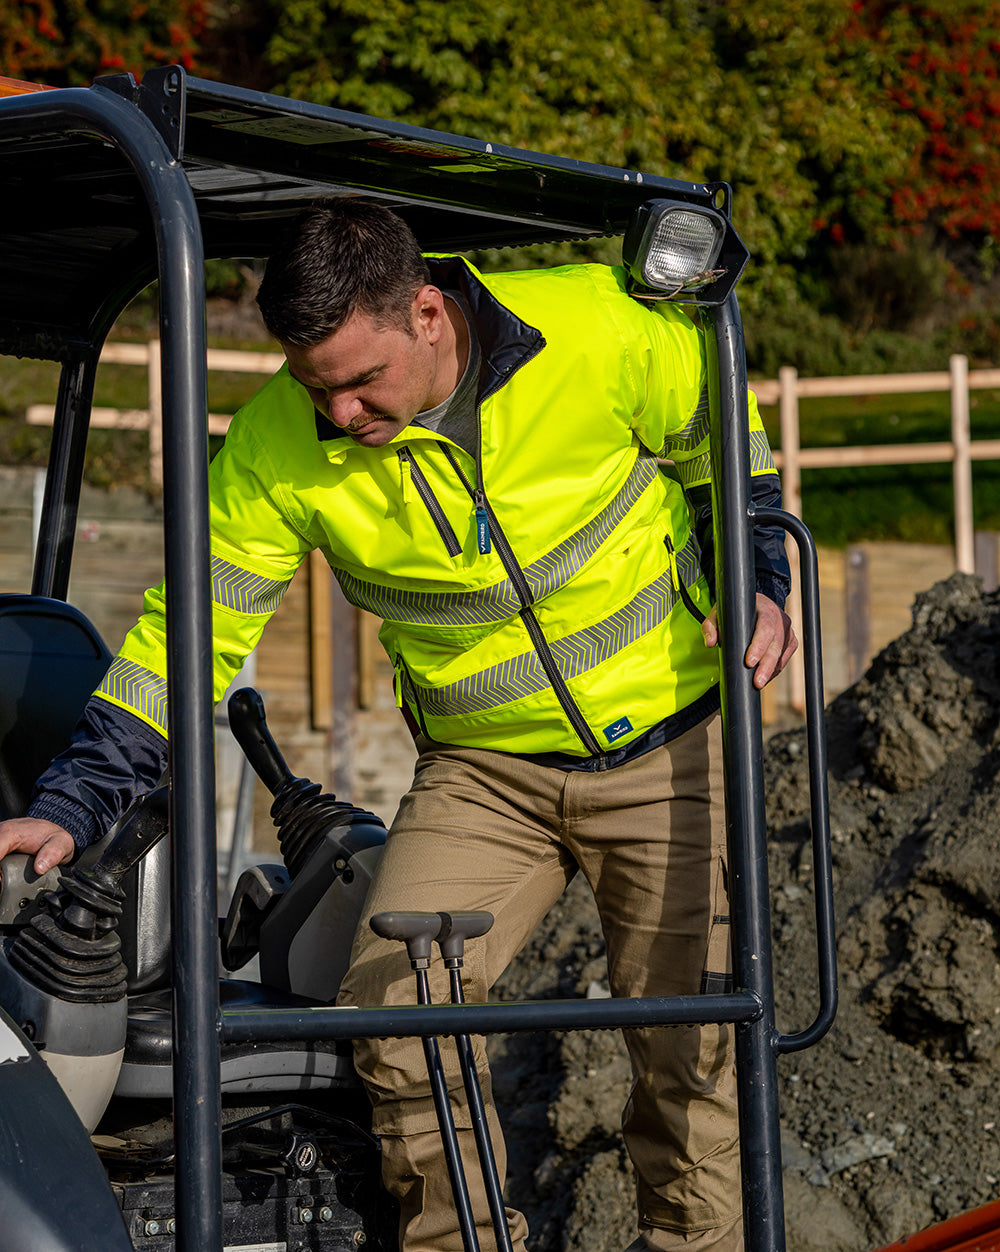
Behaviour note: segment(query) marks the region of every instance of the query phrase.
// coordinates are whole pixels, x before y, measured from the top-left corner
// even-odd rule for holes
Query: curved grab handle
[[[809,531],[800,519],[785,511],[772,508],[757,508],[753,515],[754,524],[778,526],[790,534],[796,543],[800,559],[800,585],[803,614],[803,649],[812,844],[814,872],[819,992],[819,1010],[812,1024],[803,1030],[792,1034],[778,1034],[773,1044],[778,1054],[806,1049],[817,1043],[832,1026],[836,1013],[838,996],[830,834],[820,628],[818,565],[815,544]]]

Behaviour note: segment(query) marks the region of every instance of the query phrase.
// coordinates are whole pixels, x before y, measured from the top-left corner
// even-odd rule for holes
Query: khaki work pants
[[[481,1001],[580,867],[594,892],[606,939],[611,993],[619,997],[682,994],[721,989],[730,967],[720,720],[716,715],[671,743],[629,763],[602,772],[562,771],[499,753],[422,743],[412,788],[402,802],[366,905],[339,1002],[363,1005],[413,1003],[415,983],[403,945],[379,939],[369,930],[368,917],[381,910],[489,910],[496,918],[490,934],[467,944],[463,977],[467,1000]],[[732,1025],[632,1029],[625,1032],[634,1081],[623,1116],[624,1137],[636,1174],[639,1230],[648,1246],[660,1250],[705,1248],[733,1252],[742,1247],[739,1162]],[[461,1244],[420,1039],[358,1040],[354,1059],[372,1100],[374,1129],[382,1138],[384,1183],[400,1202],[402,1252],[461,1252]],[[482,1249],[495,1248],[455,1048],[442,1048]],[[474,1040],[499,1166],[505,1168],[505,1150],[492,1105],[483,1040]],[[430,969],[434,1002],[449,1000],[446,972],[437,958]],[[521,1214],[508,1209],[515,1252],[523,1252],[527,1228]]]

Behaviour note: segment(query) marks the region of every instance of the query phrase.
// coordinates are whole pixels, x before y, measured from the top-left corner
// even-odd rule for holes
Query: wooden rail
[[[971,573],[977,569],[972,500],[972,462],[984,459],[1000,459],[1000,440],[971,440],[969,391],[1000,387],[1000,369],[969,370],[966,356],[953,355],[947,371],[824,378],[800,378],[794,367],[782,367],[776,380],[753,381],[750,385],[761,405],[778,405],[782,447],[773,454],[781,475],[785,508],[801,518],[801,469],[952,462],[956,569]],[[951,396],[950,438],[946,441],[839,447],[801,447],[799,429],[799,399],[923,393],[948,391]],[[101,354],[101,363],[145,366],[148,374],[149,409],[123,410],[94,407],[91,420],[94,426],[148,431],[150,443],[150,475],[155,483],[162,484],[162,419],[159,340],[146,343],[107,344]],[[208,370],[271,375],[284,363],[281,353],[208,349]],[[804,702],[804,681],[800,658],[795,658],[789,672],[789,705],[801,713]],[[54,406],[34,404],[27,409],[27,422],[34,424],[52,424]],[[208,414],[209,433],[224,434],[231,419],[228,415]],[[359,693],[365,706],[372,700],[367,664],[361,666]],[[801,620],[797,595],[793,594],[788,609],[801,639]],[[798,586],[798,549],[788,544],[794,589]],[[323,700],[316,701],[320,725],[326,724],[327,714]],[[369,640],[364,635],[359,655],[367,657]]]
[[[773,456],[781,473],[785,508],[801,517],[801,469],[834,467],[953,462],[954,520],[957,568],[968,573],[975,569],[972,506],[972,461],[1000,458],[1000,440],[971,440],[969,392],[976,389],[1000,388],[1000,369],[969,370],[966,356],[953,355],[949,371],[823,378],[800,378],[794,367],[782,367],[777,380],[754,381],[750,385],[761,405],[778,405],[782,447]],[[908,443],[839,447],[801,447],[799,433],[799,400],[805,398],[916,393],[951,392],[950,440],[930,443]],[[162,455],[159,340],[146,343],[107,344],[101,354],[101,363],[145,366],[148,374],[149,409],[122,410],[95,407],[91,419],[93,426],[149,431],[151,478],[162,484]],[[281,353],[208,349],[207,370],[271,375],[284,361]],[[30,424],[51,424],[55,408],[50,405],[31,405],[25,414]],[[231,419],[228,415],[208,414],[208,427],[211,434],[224,434]]]
[[[972,461],[986,459],[1000,459],[1000,440],[971,440],[969,391],[1000,387],[1000,369],[969,370],[967,357],[957,354],[950,357],[950,370],[923,373],[815,378],[800,378],[794,367],[781,367],[778,379],[750,383],[760,405],[778,405],[782,448],[773,455],[781,474],[785,509],[801,517],[801,469],[808,468],[953,462],[954,524],[957,569],[971,573],[975,569],[972,499]],[[802,448],[799,443],[799,398],[844,397],[933,392],[951,392],[951,423],[949,442]]]
[[[155,339],[145,343],[122,343],[105,345],[100,358],[101,364],[121,364],[147,367],[149,409],[120,410],[112,408],[94,407],[91,412],[91,425],[95,427],[148,431],[150,443],[150,477],[157,485],[162,486],[162,413],[160,343]],[[285,361],[282,353],[213,349],[207,349],[207,370],[272,375]],[[26,419],[29,424],[50,425],[54,417],[54,406],[37,404],[27,407]],[[232,416],[208,413],[208,430],[210,434],[225,435]]]
[[[795,367],[781,367],[778,379],[750,383],[760,405],[778,404],[782,450],[774,452],[775,463],[781,472],[784,508],[801,518],[801,469],[807,468],[952,462],[953,470],[953,511],[956,569],[972,574],[976,569],[976,541],[973,518],[972,461],[984,459],[1000,459],[1000,440],[971,440],[969,392],[973,389],[1000,388],[1000,369],[969,370],[967,357],[957,354],[950,358],[950,370],[924,373],[814,378],[799,378]],[[799,429],[799,398],[843,397],[932,392],[951,392],[950,440],[946,442],[834,447],[801,447]],[[790,705],[800,713],[804,707],[804,678],[800,653],[789,668]],[[797,596],[793,594],[788,607],[796,633],[801,637],[802,625]],[[787,545],[794,589],[798,586],[798,553],[793,544]]]

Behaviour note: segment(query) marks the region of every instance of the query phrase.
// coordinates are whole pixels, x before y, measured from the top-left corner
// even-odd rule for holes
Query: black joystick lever
[[[264,702],[257,689],[246,687],[233,693],[228,703],[228,713],[230,725],[233,734],[255,772],[271,794],[276,796],[281,789],[294,779],[267,726]]]
[[[385,831],[378,818],[346,802],[338,801],[332,793],[321,794],[320,784],[292,775],[267,726],[263,699],[254,688],[241,688],[230,697],[228,708],[231,729],[254,771],[274,797],[270,812],[277,828],[280,850],[290,876],[294,879],[330,830],[335,827],[348,827],[361,818]]]
[[[38,986],[64,1000],[92,1003],[115,1001],[125,994],[127,971],[122,960],[116,928],[125,895],[120,885],[122,878],[168,831],[167,787],[159,788],[142,798],[128,816],[117,834],[90,867],[75,866],[59,879],[60,890],[42,896],[42,909],[16,937],[9,952],[11,964]]]

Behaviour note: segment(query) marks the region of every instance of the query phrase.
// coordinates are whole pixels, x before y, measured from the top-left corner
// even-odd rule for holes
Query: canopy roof
[[[102,79],[89,88],[18,94],[0,100],[0,168],[4,201],[0,221],[0,352],[64,359],[95,338],[131,297],[157,275],[156,231],[143,183],[119,148],[79,121],[61,116],[60,104],[111,94],[129,105],[128,125],[157,131],[194,190],[206,256],[266,257],[283,221],[316,197],[346,190],[381,197],[407,219],[425,250],[465,250],[620,234],[638,203],[660,196],[729,208],[726,185],[686,183],[539,154],[188,77],[178,66],[148,71],[138,86],[129,74]]]

